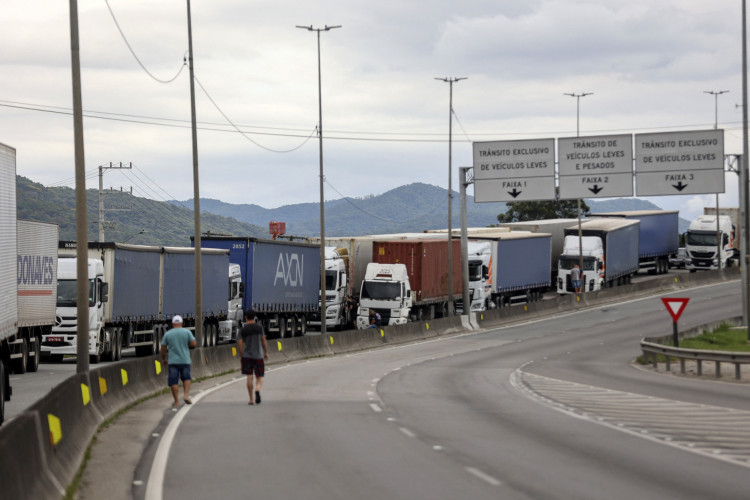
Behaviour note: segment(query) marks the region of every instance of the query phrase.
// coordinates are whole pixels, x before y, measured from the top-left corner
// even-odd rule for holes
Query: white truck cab
[[[569,277],[574,266],[580,263],[580,254],[583,254],[582,287],[582,291],[593,291],[600,290],[604,281],[603,265],[604,259],[603,241],[599,237],[587,236],[581,237],[583,249],[580,253],[579,236],[565,236],[563,253],[560,257],[558,263],[558,294],[572,293],[567,284],[571,281]]]
[[[483,311],[495,305],[491,300],[492,278],[492,249],[490,241],[468,241],[468,248],[469,285],[470,307],[470,311],[475,312]],[[461,312],[463,315],[463,308],[461,308]]]
[[[361,285],[360,300],[357,318],[357,329],[364,329],[370,325],[369,310],[373,309],[381,316],[382,326],[407,323],[412,305],[412,297],[410,284],[406,266],[402,264],[388,264],[370,263],[367,267],[364,280]]]
[[[349,322],[348,313],[346,306],[346,299],[349,285],[347,273],[348,262],[347,261],[346,248],[326,247],[325,261],[326,291],[326,328],[334,329],[338,327],[343,327]],[[310,315],[310,319],[308,325],[314,327],[320,327],[320,313],[319,311]]]
[[[240,264],[229,264],[229,296],[227,314],[227,319],[219,322],[219,326],[218,341],[230,341],[237,340],[240,330],[244,321],[242,305],[242,299],[244,295],[244,286],[242,282],[241,269]]]
[[[699,270],[716,270],[720,259],[723,268],[730,267],[735,256],[735,228],[729,215],[719,215],[718,225],[721,236],[721,245],[717,256],[717,224],[716,215],[701,215],[690,223],[686,238],[686,249],[687,255],[685,267],[692,272]]]
[[[41,352],[43,356],[47,356],[60,360],[65,354],[73,355],[77,354],[77,259],[60,257],[58,261],[58,267],[57,276],[58,280],[57,295],[56,320],[50,334],[43,337]],[[103,319],[104,305],[108,300],[108,284],[103,282],[104,272],[103,261],[96,259],[88,259],[89,303],[89,353],[95,362],[103,352],[103,343],[112,341],[104,337]]]

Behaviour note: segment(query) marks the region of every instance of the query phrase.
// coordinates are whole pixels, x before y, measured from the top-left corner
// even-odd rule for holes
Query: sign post
[[[686,306],[690,298],[660,298],[671,316],[673,320],[673,341],[674,347],[679,347],[678,330],[678,321]]]

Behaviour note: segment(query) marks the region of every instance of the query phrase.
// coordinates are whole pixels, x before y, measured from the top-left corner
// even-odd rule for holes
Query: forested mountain
[[[194,227],[192,205],[178,205],[137,197],[125,192],[117,192],[105,195],[105,208],[115,208],[123,210],[105,212],[105,220],[114,223],[114,227],[105,229],[105,240],[150,245],[189,246]],[[54,223],[60,225],[60,240],[75,240],[75,190],[68,187],[49,188],[17,175],[17,218]],[[254,225],[202,211],[201,220],[201,232],[227,233],[254,236],[265,236],[268,231]],[[88,189],[87,194],[87,211],[89,240],[98,242],[98,215],[99,205],[98,190]]]
[[[422,183],[415,183],[396,188],[379,195],[372,195],[362,198],[347,198],[325,202],[325,223],[327,236],[349,236],[403,232],[419,232],[430,229],[446,228],[448,224],[447,217],[448,193],[446,189]],[[311,236],[320,234],[319,203],[294,204],[271,209],[249,204],[231,204],[212,199],[201,199],[201,206],[203,210],[267,228],[269,222],[273,220],[286,222],[287,235]],[[469,227],[485,226],[497,223],[497,215],[507,209],[504,203],[474,203],[472,196],[467,196],[467,222]],[[593,212],[656,209],[660,208],[652,203],[634,198],[601,201],[586,200]],[[452,204],[453,227],[460,228],[460,195],[455,191]],[[181,202],[173,201],[169,203],[192,206],[192,199]]]

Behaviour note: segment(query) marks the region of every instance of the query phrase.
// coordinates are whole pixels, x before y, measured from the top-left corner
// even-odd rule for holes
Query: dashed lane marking
[[[493,486],[500,486],[502,483],[495,478],[487,474],[480,470],[473,467],[466,467],[465,470],[476,477]]]
[[[376,403],[371,403],[370,406],[376,413],[378,413],[382,412],[382,410],[379,405],[375,404]]]

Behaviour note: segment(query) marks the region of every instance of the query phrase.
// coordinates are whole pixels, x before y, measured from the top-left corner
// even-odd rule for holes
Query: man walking
[[[265,367],[264,361],[268,361],[268,349],[267,342],[264,330],[262,326],[256,322],[256,314],[254,310],[249,310],[244,313],[245,325],[242,327],[238,344],[239,351],[242,353],[241,364],[242,373],[247,375],[247,389],[249,396],[249,405],[257,404],[261,404],[261,390],[263,382]],[[253,400],[253,374],[255,377],[255,397]]]
[[[192,332],[183,327],[183,320],[181,316],[175,315],[172,320],[172,328],[162,337],[161,348],[162,365],[168,364],[168,381],[174,400],[173,407],[179,407],[178,394],[179,390],[178,383],[182,379],[184,391],[184,403],[192,404],[189,394],[191,381],[191,362],[189,349],[196,347],[196,341]]]
[[[576,295],[580,295],[582,286],[582,273],[580,268],[578,264],[574,264],[573,268],[571,271],[571,276],[572,286]]]

